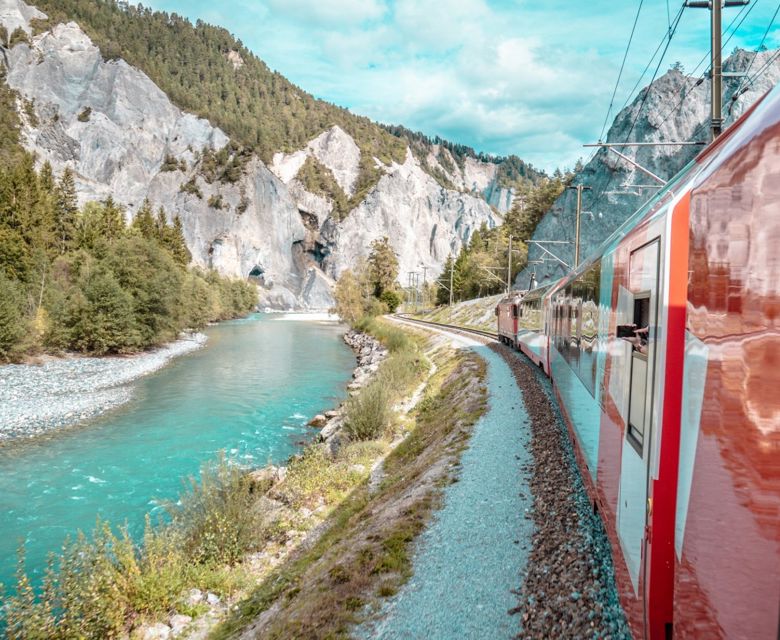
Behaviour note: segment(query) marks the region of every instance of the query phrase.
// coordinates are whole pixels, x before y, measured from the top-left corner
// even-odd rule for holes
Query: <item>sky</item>
[[[497,155],[515,154],[544,170],[574,166],[576,159],[590,155],[581,145],[599,138],[640,0],[220,0],[145,0],[148,6],[226,27],[267,64],[311,94],[381,122],[399,124]],[[682,5],[680,0],[644,0],[609,122],[628,99],[636,95],[634,87]],[[706,69],[710,42],[709,10],[685,8],[658,75],[679,60],[687,72],[703,73]],[[753,0],[748,7],[723,9],[724,30],[736,17],[739,25],[724,48],[726,55],[736,46],[754,50],[759,44],[779,3],[774,0]],[[780,13],[764,43],[770,48],[780,46]],[[640,87],[648,82],[658,62],[656,57]]]

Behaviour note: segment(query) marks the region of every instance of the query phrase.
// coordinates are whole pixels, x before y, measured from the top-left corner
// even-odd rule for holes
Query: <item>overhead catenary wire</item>
[[[630,141],[631,136],[648,97],[650,93],[650,87],[655,80],[683,15],[685,7],[685,2],[683,2],[672,23],[670,30],[665,34],[663,39],[652,56],[648,64],[636,84],[630,95],[633,95],[634,91],[663,46],[663,49],[651,79],[642,96],[642,100],[633,120],[625,139],[626,143]],[[592,201],[591,208],[595,208],[601,202],[610,181],[610,176],[606,175],[599,185],[598,192]]]
[[[598,140],[602,140],[614,103],[614,100],[621,80],[625,65],[635,32],[643,4],[644,0],[640,0],[629,38],[612,95],[610,101],[610,102]]]
[[[749,73],[755,60],[758,56],[764,46],[767,37],[771,30],[780,9],[780,2],[779,2],[774,12],[764,33],[760,43],[751,59],[745,72],[745,76],[741,80],[731,99],[733,103],[741,94],[744,86],[746,91],[748,86],[752,86],[752,81],[748,84]]]

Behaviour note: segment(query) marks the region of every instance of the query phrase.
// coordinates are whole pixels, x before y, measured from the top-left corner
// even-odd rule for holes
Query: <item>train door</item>
[[[660,240],[655,240],[631,253],[629,267],[629,287],[630,303],[625,309],[627,323],[619,328],[619,336],[630,343],[630,357],[627,368],[628,382],[628,407],[622,454],[620,488],[618,507],[618,531],[636,595],[640,595],[639,579],[646,556],[646,527],[651,507],[648,503],[648,492],[655,365],[655,347],[657,332],[660,244]]]

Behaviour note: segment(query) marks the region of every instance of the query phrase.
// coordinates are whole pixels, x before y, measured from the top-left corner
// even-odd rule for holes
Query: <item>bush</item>
[[[260,540],[257,523],[261,514],[254,505],[250,477],[221,457],[217,464],[204,468],[199,481],[190,478],[190,487],[176,505],[169,505],[172,522],[153,525],[148,516],[142,544],[137,546],[124,528],[115,535],[107,522],[98,522],[91,539],[80,533],[74,541],[66,540],[61,556],[51,558],[38,595],[24,570],[24,553],[20,551],[15,595],[2,594],[7,637],[11,640],[67,640],[79,638],[100,640],[121,637],[138,616],[167,616],[172,610],[187,610],[181,599],[186,589],[195,587],[224,594],[236,588],[241,573],[230,575],[224,565],[236,561]]]
[[[400,305],[402,300],[398,293],[393,290],[388,289],[383,291],[379,299],[382,302],[386,305],[388,309],[391,313],[395,312]]]
[[[91,107],[87,106],[80,112],[77,118],[79,122],[88,122],[90,118],[92,110]]]
[[[363,388],[360,392],[349,399],[346,404],[344,429],[351,440],[356,441],[378,439],[383,435],[390,421],[391,415],[391,399],[388,391],[379,379]]]
[[[13,281],[9,279],[0,270],[0,360],[6,360],[13,359],[17,354],[20,347],[19,343],[26,333],[26,321],[22,310],[23,304],[23,298],[21,288]]]
[[[180,499],[179,503],[166,505],[172,519],[172,526],[180,532],[184,549],[188,557],[201,564],[233,564],[258,543],[261,526],[260,514],[254,507],[253,482],[245,471],[221,457],[217,464],[205,467],[201,472],[199,481],[192,476],[189,480],[189,489]]]

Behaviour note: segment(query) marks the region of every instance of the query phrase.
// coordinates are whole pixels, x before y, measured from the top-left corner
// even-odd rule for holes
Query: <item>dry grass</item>
[[[449,352],[439,354],[437,374],[431,379],[424,399],[418,406],[415,426],[407,439],[388,456],[385,462],[386,475],[377,492],[370,495],[365,481],[356,487],[331,514],[329,528],[312,547],[296,553],[261,584],[233,617],[214,632],[213,638],[245,637],[282,638],[346,638],[352,625],[365,618],[381,598],[393,595],[411,574],[411,545],[440,501],[443,486],[450,481],[450,473],[468,439],[471,428],[485,407],[484,362],[471,352]]]

